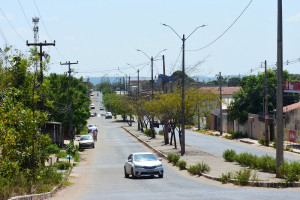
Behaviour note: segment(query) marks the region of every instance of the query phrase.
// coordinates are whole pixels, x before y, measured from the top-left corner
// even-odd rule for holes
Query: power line
[[[1,8],[0,9],[3,15],[6,19],[15,32],[21,40],[25,43],[25,41],[17,31],[10,21],[9,20],[7,16],[5,14]]]
[[[27,17],[24,10],[22,5],[20,1],[21,0],[18,0],[20,6],[24,15],[27,22],[31,30],[32,28],[32,26],[31,26]]]
[[[219,36],[214,40],[208,44],[203,47],[199,49],[193,50],[185,50],[188,51],[199,51],[205,48],[206,48],[214,43],[218,40],[232,27],[243,14],[250,5],[251,4],[253,0],[250,0],[250,2],[248,4],[243,10],[240,14],[228,28]]]
[[[39,9],[35,0],[34,1],[34,3],[38,13],[42,22],[44,28],[50,40],[52,40],[50,35],[45,25],[41,15]],[[55,48],[59,55],[63,60],[67,60],[66,59],[60,52],[56,46],[55,47]],[[50,49],[49,47],[48,52]]]

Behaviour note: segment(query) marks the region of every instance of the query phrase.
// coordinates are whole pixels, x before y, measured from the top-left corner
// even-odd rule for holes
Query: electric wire
[[[221,38],[230,28],[234,25],[243,14],[253,1],[254,0],[250,0],[250,1],[240,14],[227,29],[220,35],[214,40],[208,44],[204,46],[201,48],[194,50],[185,50],[188,51],[199,51],[210,46],[211,45]]]
[[[30,24],[28,19],[26,15],[22,5],[20,1],[21,0],[18,0],[18,2],[20,6],[24,16],[25,16],[25,18],[30,28],[31,30],[32,28],[31,24]]]
[[[1,8],[0,9],[3,15],[14,31],[18,36],[24,43],[26,42],[22,37],[17,31],[13,25],[5,14]]]

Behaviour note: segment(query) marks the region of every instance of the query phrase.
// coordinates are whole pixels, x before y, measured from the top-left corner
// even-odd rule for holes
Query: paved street
[[[272,148],[261,147],[259,148],[253,145],[246,144],[237,142],[238,141],[224,139],[198,133],[188,130],[186,130],[186,144],[196,147],[220,157],[222,157],[223,152],[227,149],[234,149],[237,153],[248,152],[259,156],[268,155],[275,157],[276,153],[275,154],[276,150]],[[299,154],[292,153],[284,151],[284,155],[285,159],[290,160],[298,160],[298,162],[300,158]]]
[[[52,199],[133,199],[181,199],[269,199],[283,199],[292,198],[297,199],[300,194],[299,189],[260,189],[225,185],[202,178],[195,178],[188,175],[171,166],[164,160],[165,174],[163,179],[156,178],[152,179],[148,178],[137,178],[139,179],[124,178],[123,169],[124,161],[131,152],[144,151],[150,151],[145,147],[139,143],[121,128],[122,122],[117,122],[113,119],[104,119],[104,117],[94,117],[89,120],[89,123],[94,123],[98,125],[100,131],[98,137],[95,149],[86,149],[85,152],[89,156],[79,164],[79,166],[74,168],[71,176],[73,176],[72,180],[74,184],[58,192]],[[99,107],[100,101],[95,101],[96,111],[99,112]]]

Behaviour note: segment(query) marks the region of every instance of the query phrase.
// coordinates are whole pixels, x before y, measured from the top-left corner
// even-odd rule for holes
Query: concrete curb
[[[252,187],[256,187],[275,188],[279,188],[296,187],[300,187],[300,182],[289,183],[283,182],[278,182],[260,181],[249,181],[248,185],[246,185]],[[151,149],[158,155],[161,157],[167,158],[167,155],[157,150],[151,146],[151,145],[140,139],[125,128],[126,127],[121,126],[124,130],[139,141]],[[202,176],[208,179],[214,180],[220,182],[220,177],[216,177],[208,174],[204,174],[203,172]],[[233,183],[237,182],[236,180],[232,179],[231,178],[230,182]],[[244,142],[247,143],[249,142]]]
[[[61,187],[62,181],[64,181],[70,174],[72,170],[73,169],[69,169],[66,175],[62,180],[57,186],[53,188],[51,192],[49,192],[38,194],[34,194],[19,196],[12,197],[9,199],[7,200],[37,200],[46,199],[53,196],[59,189]]]

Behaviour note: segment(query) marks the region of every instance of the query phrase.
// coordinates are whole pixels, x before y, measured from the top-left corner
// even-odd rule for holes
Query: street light
[[[143,51],[139,49],[135,49],[140,52],[142,52],[149,60],[150,58],[151,64],[151,81],[152,95],[152,99],[154,99],[154,87],[153,72],[153,63],[154,59],[156,59],[160,54],[161,53],[164,51],[168,50],[166,49],[161,50],[153,59],[153,55],[151,58]],[[152,127],[151,125],[152,138],[155,138],[154,129],[154,119],[152,116]]]
[[[183,44],[182,45],[182,126],[181,147],[181,155],[184,155],[185,153],[185,109],[184,104],[185,106],[185,96],[184,98],[185,92],[185,41],[198,29],[207,25],[202,25],[197,27],[189,34],[187,38],[186,39],[184,33],[182,39],[177,32],[170,26],[166,24],[161,24],[164,26],[168,27],[179,37]]]

